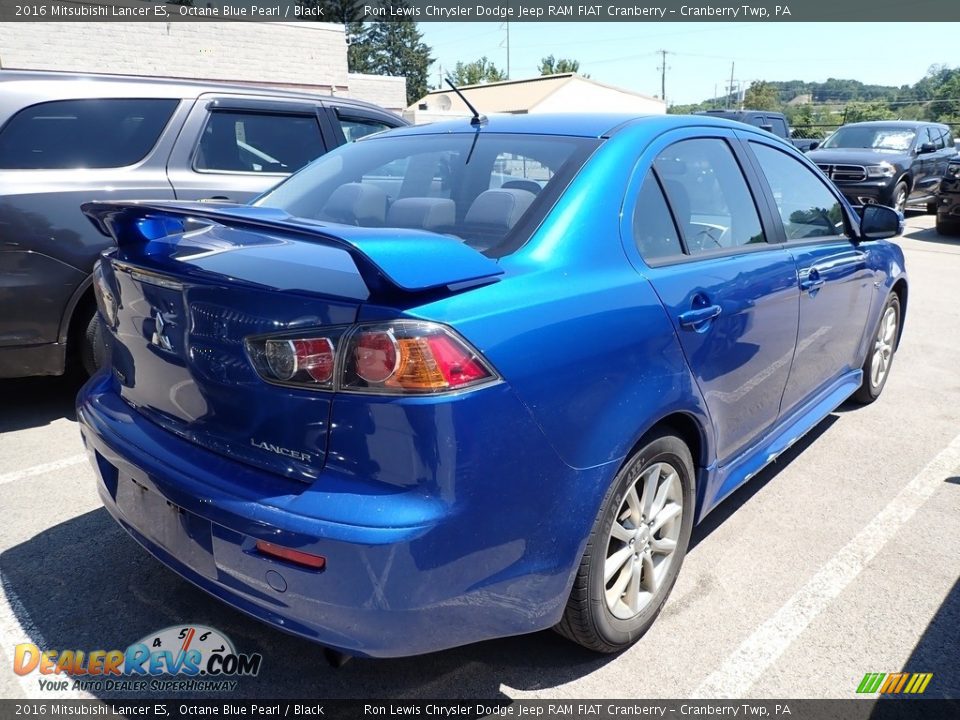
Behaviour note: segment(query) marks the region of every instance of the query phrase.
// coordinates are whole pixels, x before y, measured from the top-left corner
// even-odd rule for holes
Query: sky
[[[892,86],[912,84],[923,77],[932,64],[960,65],[956,39],[960,23],[734,23],[730,22],[686,23],[510,22],[510,76],[513,80],[536,75],[540,58],[549,55],[580,60],[580,71],[597,80],[647,95],[661,95],[660,50],[667,50],[666,97],[670,104],[695,103],[726,91],[733,61],[735,80],[747,86],[754,80],[787,80],[822,81],[831,77]],[[431,88],[437,86],[440,68],[452,69],[458,61],[468,62],[485,55],[500,69],[507,69],[506,25],[495,22],[423,22],[418,25],[435,58],[430,77]]]

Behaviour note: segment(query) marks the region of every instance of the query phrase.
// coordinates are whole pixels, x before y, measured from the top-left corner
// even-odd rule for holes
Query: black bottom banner
[[[943,699],[769,700],[508,700],[477,701],[319,700],[108,700],[91,700],[0,700],[0,718],[61,717],[174,719],[205,717],[230,718],[390,718],[409,717],[446,719],[511,718],[584,718],[602,720],[620,720],[624,718],[664,718],[679,719],[716,718],[786,718],[793,720],[960,720],[960,700]]]

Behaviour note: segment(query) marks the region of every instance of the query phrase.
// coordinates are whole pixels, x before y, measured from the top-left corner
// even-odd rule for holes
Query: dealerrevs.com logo
[[[259,653],[247,654],[237,652],[229,638],[216,629],[198,625],[172,626],[146,636],[123,650],[70,650],[42,649],[30,642],[16,645],[14,657],[14,672],[22,677],[36,672],[41,676],[38,681],[41,691],[81,690],[86,691],[231,691],[236,689],[238,677],[258,675],[263,659]]]

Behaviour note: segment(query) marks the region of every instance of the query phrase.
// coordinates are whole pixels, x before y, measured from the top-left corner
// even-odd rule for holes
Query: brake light
[[[429,394],[457,390],[497,380],[496,374],[479,353],[449,328],[435,323],[404,320],[347,327],[328,328],[316,337],[272,336],[246,339],[246,347],[256,370],[265,380],[291,386],[374,394]]]

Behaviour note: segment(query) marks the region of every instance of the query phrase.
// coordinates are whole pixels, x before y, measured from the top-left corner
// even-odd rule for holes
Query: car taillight
[[[456,390],[496,379],[495,374],[479,353],[451,330],[435,323],[412,321],[397,321],[380,325],[361,326],[346,339],[341,368],[339,390],[380,394],[426,394]]]
[[[308,337],[272,337],[248,338],[245,342],[247,350],[255,368],[262,377],[269,381],[284,384],[332,389],[336,359],[336,343],[341,331],[328,336]]]
[[[450,329],[436,323],[403,320],[383,323],[358,325],[352,328],[331,328],[313,338],[303,335],[248,338],[246,344],[249,355],[260,376],[271,382],[302,387],[373,394],[429,394],[458,390],[496,380],[497,375],[477,351]]]

